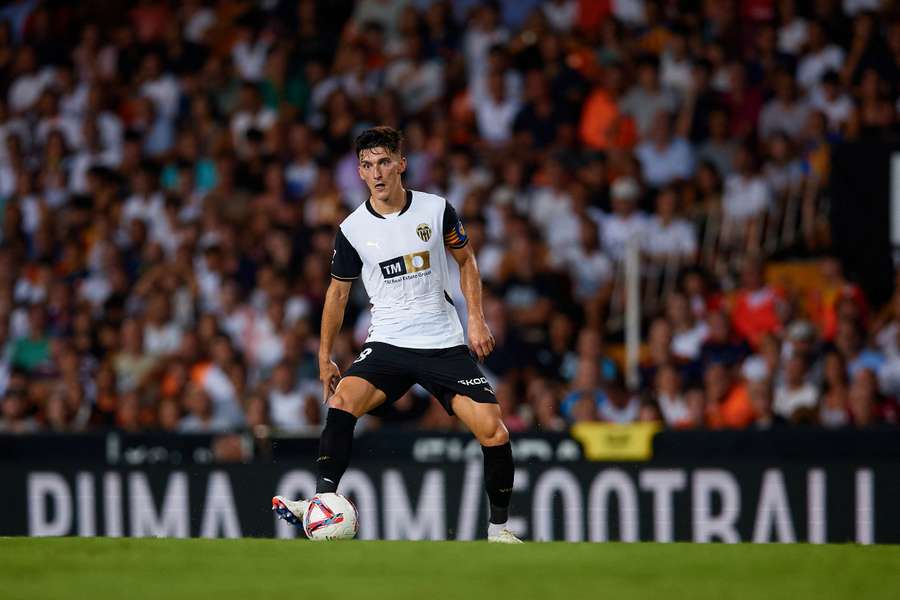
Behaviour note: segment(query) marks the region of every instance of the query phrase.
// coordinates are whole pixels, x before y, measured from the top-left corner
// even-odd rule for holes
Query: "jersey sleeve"
[[[468,238],[464,227],[454,208],[449,202],[445,202],[445,206],[442,226],[445,245],[453,249],[463,248],[468,242]]]
[[[343,281],[349,281],[358,278],[361,272],[362,266],[362,261],[357,251],[348,240],[341,229],[339,227],[335,239],[333,256],[331,270],[331,276],[336,279]]]

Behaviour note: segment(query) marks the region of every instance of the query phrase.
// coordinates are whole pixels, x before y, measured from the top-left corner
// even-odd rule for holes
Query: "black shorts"
[[[403,348],[380,342],[365,343],[359,356],[343,375],[363,378],[387,395],[386,403],[390,404],[400,398],[415,384],[421,385],[439,401],[448,414],[453,415],[451,404],[452,398],[457,394],[467,396],[480,403],[497,403],[493,390],[467,347],[463,345],[442,349],[431,349],[425,350]]]

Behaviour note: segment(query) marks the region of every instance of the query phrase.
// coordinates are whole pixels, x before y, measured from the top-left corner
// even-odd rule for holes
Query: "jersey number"
[[[354,362],[354,364],[362,361],[370,355],[372,351],[372,348],[367,348],[363,350],[359,356]]]

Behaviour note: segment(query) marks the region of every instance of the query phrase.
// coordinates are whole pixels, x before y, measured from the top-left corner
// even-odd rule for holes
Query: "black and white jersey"
[[[338,280],[347,281],[361,277],[372,304],[371,321],[367,342],[381,342],[405,348],[422,349],[448,348],[465,344],[462,324],[447,292],[449,284],[447,248],[463,248],[468,242],[464,228],[452,206],[441,196],[408,190],[405,207],[395,214],[381,215],[375,211],[368,200],[343,221],[336,236],[331,276]]]

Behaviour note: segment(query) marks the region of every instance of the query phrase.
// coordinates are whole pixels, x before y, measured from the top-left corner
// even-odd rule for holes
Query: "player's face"
[[[381,201],[385,201],[398,191],[401,187],[401,175],[406,169],[406,160],[397,153],[392,153],[382,147],[363,150],[360,154],[358,171],[360,176],[366,184],[372,197]]]

